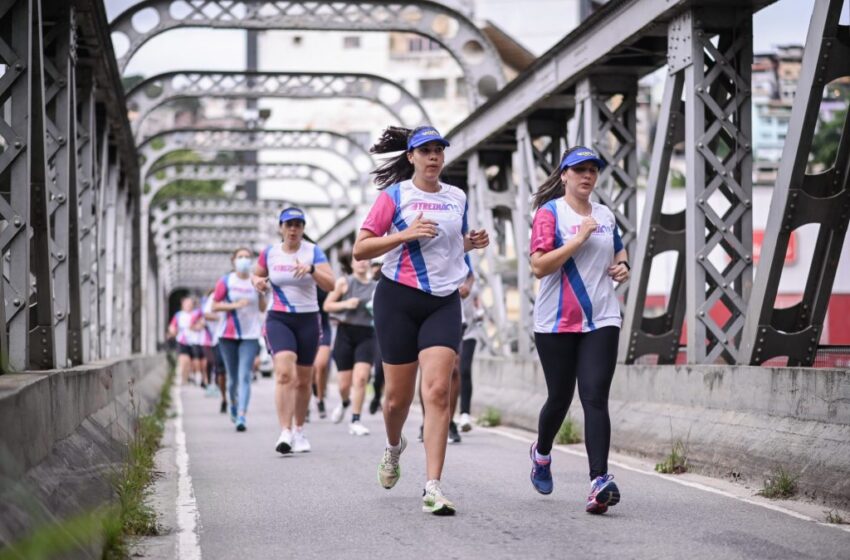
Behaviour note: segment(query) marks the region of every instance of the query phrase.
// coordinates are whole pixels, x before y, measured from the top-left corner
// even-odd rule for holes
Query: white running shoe
[[[302,430],[298,430],[296,429],[293,434],[293,438],[292,451],[295,453],[305,453],[311,451],[311,444],[305,436]]]
[[[356,421],[349,424],[349,434],[359,436],[364,436],[370,434],[370,430],[364,425],[360,421]]]
[[[443,495],[439,481],[429,481],[423,491],[423,501],[422,512],[429,513],[440,516],[450,516],[455,514],[456,510],[454,504]]]
[[[283,429],[277,441],[275,449],[278,452],[282,454],[287,454],[292,452],[293,437],[292,432],[288,429]]]
[[[459,427],[462,432],[468,432],[472,430],[472,423],[470,417],[468,413],[463,413],[460,417],[459,423]]]
[[[339,423],[343,420],[346,411],[348,407],[344,406],[340,403],[333,411],[331,417],[333,423]]]
[[[386,489],[391,489],[397,482],[400,477],[400,468],[399,463],[400,457],[407,445],[407,441],[402,433],[398,448],[395,450],[386,446],[382,460],[379,464],[378,471],[378,478],[381,485]]]

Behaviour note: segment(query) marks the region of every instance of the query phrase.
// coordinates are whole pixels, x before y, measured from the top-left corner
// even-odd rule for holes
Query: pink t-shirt
[[[422,211],[424,218],[437,222],[438,236],[432,239],[424,238],[404,243],[386,253],[381,271],[389,279],[436,296],[446,296],[457,290],[467,276],[468,269],[464,259],[464,235],[468,232],[466,194],[457,187],[440,183],[440,192],[430,193],[417,188],[410,179],[385,188],[378,196],[361,228],[380,236],[405,230]]]

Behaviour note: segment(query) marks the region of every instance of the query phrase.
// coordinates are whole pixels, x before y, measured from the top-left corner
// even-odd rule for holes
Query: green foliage
[[[143,75],[138,74],[127,76],[121,78],[123,88],[126,93],[146,79]]]
[[[848,524],[848,521],[843,518],[837,511],[833,510],[828,510],[824,512],[826,514],[825,519],[826,523],[835,524]]]
[[[681,440],[677,440],[673,443],[671,451],[662,462],[655,465],[655,470],[660,473],[667,474],[681,474],[688,471],[687,446]]]
[[[684,188],[686,185],[686,180],[685,176],[681,173],[675,170],[670,169],[669,183],[671,188]]]
[[[797,490],[797,485],[798,475],[792,473],[779,466],[765,479],[763,488],[757,494],[772,499],[788,498],[794,495]]]
[[[224,181],[218,180],[179,180],[168,184],[159,191],[154,197],[152,204],[158,204],[170,199],[185,197],[191,198],[206,197],[218,197],[223,196],[223,189]],[[195,152],[191,150],[177,150],[164,154],[161,158],[157,159],[153,175],[160,178],[164,175],[162,171],[157,172],[156,169],[172,164],[185,163],[189,165],[202,162],[202,158]],[[145,184],[145,192],[149,192],[149,186]]]
[[[582,439],[580,426],[569,416],[567,416],[561,426],[556,436],[555,441],[558,444],[572,444],[581,443]]]
[[[105,542],[114,541],[120,533],[117,508],[111,507],[96,510],[85,514],[72,517],[61,522],[40,527],[27,538],[12,544],[0,551],[0,560],[46,560],[67,557],[80,549],[95,550],[101,540]],[[114,558],[125,556],[123,546],[113,546],[117,554]]]
[[[498,409],[491,407],[487,407],[483,413],[478,417],[477,422],[480,426],[487,427],[495,427],[501,425],[501,414]]]
[[[810,165],[817,166],[825,169],[833,166],[837,157],[838,147],[844,123],[847,116],[847,109],[836,112],[831,120],[825,122],[821,121],[813,138],[810,156]]]

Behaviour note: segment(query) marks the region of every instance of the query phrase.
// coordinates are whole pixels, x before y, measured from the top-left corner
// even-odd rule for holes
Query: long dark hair
[[[579,148],[579,145],[565,150],[558,164],[552,172],[540,186],[534,195],[533,200],[533,207],[536,209],[541,207],[550,201],[565,196],[565,186],[561,178],[562,171],[559,164],[572,152]]]
[[[346,275],[350,275],[353,274],[352,261],[352,253],[349,251],[339,252],[338,261],[341,268]]]
[[[402,151],[402,153],[383,162],[371,172],[375,177],[375,182],[380,190],[399,182],[411,179],[414,173],[414,167],[407,157],[407,147],[408,141],[415,133],[424,128],[432,128],[428,126],[421,126],[411,130],[403,127],[390,126],[383,131],[380,138],[369,150],[371,154],[382,154]]]

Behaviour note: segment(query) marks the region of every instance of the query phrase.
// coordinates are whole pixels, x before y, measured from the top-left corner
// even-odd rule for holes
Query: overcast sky
[[[147,75],[181,68],[235,70],[244,68],[244,32],[231,30],[187,30],[183,29],[164,33],[144,46],[132,60],[128,73],[141,73]],[[575,0],[522,0],[522,10],[528,17],[520,21],[508,10],[488,10],[488,17],[537,54],[542,53],[566,34],[569,30],[557,25],[558,19],[551,16],[560,9],[567,10],[574,9]],[[770,52],[776,44],[804,44],[814,0],[780,0],[756,14],[754,18],[754,52]],[[107,14],[111,20],[136,1],[132,0],[106,0]],[[187,50],[185,45],[203,45],[203,48]],[[504,21],[499,21],[499,13],[504,14]],[[529,21],[535,22],[531,27]]]

